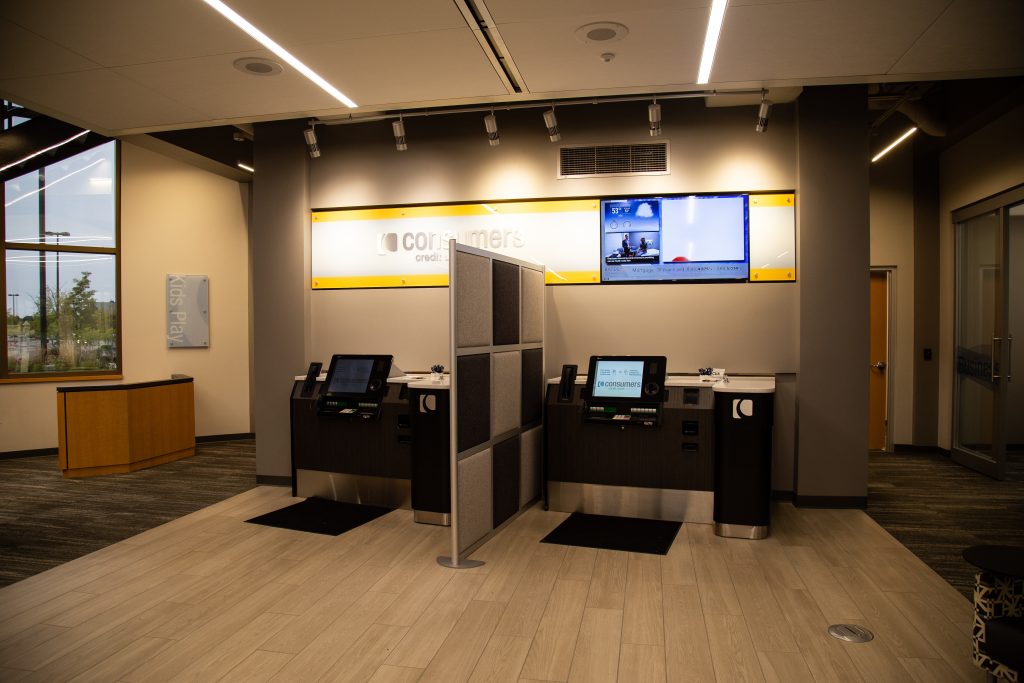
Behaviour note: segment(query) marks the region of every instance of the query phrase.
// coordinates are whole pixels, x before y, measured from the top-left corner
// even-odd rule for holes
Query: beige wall
[[[1024,183],[1024,112],[1024,106],[1020,106],[944,152],[940,164],[940,327],[939,344],[938,445],[947,449],[951,446],[953,403],[955,288],[955,236],[951,213],[959,208]]]
[[[872,267],[893,267],[893,277],[895,311],[890,312],[895,328],[891,330],[893,355],[889,362],[888,377],[892,385],[893,404],[888,410],[894,444],[913,444],[914,372],[914,209],[913,186],[913,145],[906,144],[899,147],[880,161],[871,165],[870,186],[870,249]]]
[[[321,135],[322,157],[311,163],[311,204],[317,208],[529,198],[786,189],[796,188],[795,136],[792,105],[775,107],[769,133],[757,134],[753,129],[756,107],[706,109],[700,100],[663,102],[663,139],[670,143],[669,175],[564,179],[556,178],[558,146],[651,141],[646,129],[646,106],[642,103],[598,107],[582,106],[560,108],[558,115],[564,139],[556,146],[545,137],[539,110],[498,113],[501,146],[489,147],[483,134],[482,115],[406,120],[409,151],[395,152],[388,123],[328,127]],[[670,371],[682,372],[709,365],[744,372],[796,372],[798,283],[778,284],[706,285],[559,286],[547,288],[546,369],[553,376],[562,363],[584,364],[592,353],[663,353],[670,358]],[[326,361],[333,352],[378,351],[381,339],[387,339],[399,366],[422,369],[437,361],[450,365],[447,355],[447,290],[312,291],[312,360]],[[639,305],[645,314],[632,316],[627,326],[609,311],[636,310]]]
[[[137,382],[169,377],[174,372],[195,377],[196,425],[197,436],[251,432],[249,401],[249,363],[248,242],[246,217],[247,191],[243,185],[123,142],[121,178],[121,285],[124,382]],[[13,451],[57,447],[55,386],[75,384],[66,382],[0,386],[0,451]],[[208,349],[167,349],[165,339],[166,307],[164,301],[165,274],[205,274],[210,277],[211,345]]]

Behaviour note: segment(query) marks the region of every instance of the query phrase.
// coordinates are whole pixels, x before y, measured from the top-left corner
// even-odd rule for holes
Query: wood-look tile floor
[[[286,488],[261,486],[0,590],[0,681],[445,681],[982,681],[985,676],[970,663],[971,604],[861,511],[796,509],[786,502],[776,505],[772,536],[759,542],[717,538],[709,525],[685,524],[667,557],[541,544],[537,542],[568,515],[532,507],[472,555],[486,564],[471,570],[450,570],[437,565],[436,556],[448,553],[449,529],[413,524],[410,511],[395,511],[343,536],[330,537],[246,524],[245,519],[293,503]],[[825,634],[828,623],[863,624],[877,635],[869,644],[846,644]]]

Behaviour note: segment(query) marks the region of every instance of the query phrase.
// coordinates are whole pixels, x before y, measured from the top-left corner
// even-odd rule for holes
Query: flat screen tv
[[[749,278],[749,217],[748,194],[724,194],[720,195],[692,195],[606,199],[601,200],[601,280],[606,283],[629,282],[677,282],[744,281]]]

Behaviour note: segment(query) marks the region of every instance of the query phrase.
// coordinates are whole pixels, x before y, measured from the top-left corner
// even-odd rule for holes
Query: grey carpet
[[[937,451],[924,453],[871,453],[869,457],[869,492],[867,513],[898,540],[968,598],[973,596],[974,569],[961,558],[962,549],[973,545],[992,544],[1024,545],[1024,453],[1011,454],[1008,459],[1008,475],[1006,481],[996,481],[953,462],[947,457]]]
[[[197,444],[196,454],[189,458],[127,474],[75,479],[63,479],[55,455],[0,460],[0,586],[7,585],[87,554],[255,487],[255,441],[245,440]]]

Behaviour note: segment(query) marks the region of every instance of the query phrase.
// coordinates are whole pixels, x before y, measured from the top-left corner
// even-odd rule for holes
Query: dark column
[[[869,188],[866,90],[862,85],[806,88],[798,101],[798,209],[799,213],[800,341],[798,387],[798,451],[794,493],[798,504],[848,506],[864,505],[867,493],[869,322]]]
[[[254,383],[253,394],[257,476],[265,482],[290,477],[289,397],[294,377],[305,371],[309,310],[309,241],[310,225],[308,167],[309,159],[303,139],[303,120],[255,124],[254,145],[253,212],[251,223],[252,262]]]

